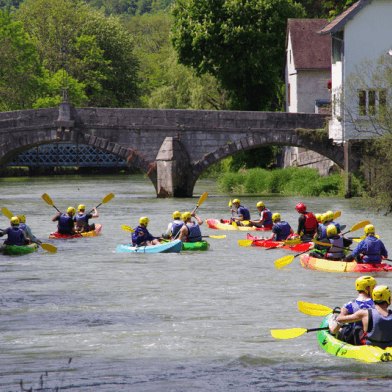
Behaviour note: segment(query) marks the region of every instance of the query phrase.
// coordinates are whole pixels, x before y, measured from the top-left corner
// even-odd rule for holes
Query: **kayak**
[[[358,264],[355,262],[333,261],[333,260],[320,259],[312,257],[308,254],[304,254],[300,256],[300,261],[302,266],[309,269],[316,270],[331,272],[369,272],[388,271],[392,271],[392,266],[384,263],[372,264]]]
[[[131,244],[123,245],[118,245],[116,251],[119,252],[123,252],[146,253],[165,253],[180,252],[182,245],[182,240],[174,240],[174,241],[162,243],[158,245],[142,246],[136,247]]]
[[[237,228],[230,224],[231,222],[230,220],[210,219],[206,219],[206,223],[209,228],[221,230],[234,231],[271,231],[271,229],[254,227],[255,226],[238,226]]]
[[[339,357],[350,358],[370,363],[379,362],[387,362],[392,361],[392,347],[389,347],[384,350],[378,347],[366,345],[355,346],[338,340],[335,336],[330,334],[328,330],[322,330],[317,332],[317,338],[320,345],[323,349],[329,353]],[[328,322],[330,315],[323,320],[320,326],[320,328],[328,327]]]
[[[250,234],[247,234],[246,240],[251,240],[253,241],[252,246],[255,246],[267,248],[278,248],[290,250],[297,252],[300,252],[309,250],[313,245],[313,243],[301,243],[294,245],[285,245],[284,241],[264,240],[260,237],[256,237]]]
[[[89,232],[82,233],[78,233],[71,235],[58,233],[58,231],[55,232],[50,234],[49,237],[51,239],[70,239],[74,238],[91,237],[99,236],[102,228],[102,224],[95,224],[95,229]]]
[[[39,245],[35,243],[28,245],[19,245],[21,246],[15,245],[5,245],[3,244],[0,248],[0,252],[4,254],[5,255],[22,255],[35,252],[38,249]]]
[[[182,245],[182,250],[189,251],[205,251],[209,249],[210,244],[206,241],[200,241],[198,242],[183,242]]]

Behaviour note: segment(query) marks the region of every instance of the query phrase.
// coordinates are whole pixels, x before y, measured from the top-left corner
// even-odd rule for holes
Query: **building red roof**
[[[316,33],[323,35],[337,32],[362,9],[367,5],[371,3],[371,0],[359,0],[341,14],[335,18]]]
[[[317,34],[317,31],[324,26],[325,26],[328,21],[327,19],[288,19],[286,41],[286,50],[287,48],[287,41],[290,32],[295,69],[331,69],[331,38],[328,36],[321,36]]]

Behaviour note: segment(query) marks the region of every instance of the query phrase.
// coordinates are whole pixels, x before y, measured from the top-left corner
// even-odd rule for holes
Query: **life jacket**
[[[291,228],[289,224],[287,222],[283,221],[275,223],[275,224],[272,229],[276,234],[276,241],[281,241],[287,239],[291,232]],[[277,233],[275,232],[278,231]]]
[[[24,232],[27,226],[25,223],[20,223],[19,226],[19,228],[23,230]]]
[[[250,215],[249,211],[246,207],[240,206],[239,207],[237,210],[237,216],[243,215],[243,220],[250,220]]]
[[[24,239],[23,241],[24,236],[24,232],[19,226],[18,228],[10,227],[9,231],[8,232],[8,237],[6,241],[6,244],[9,245],[24,245]]]
[[[265,213],[267,217],[266,218],[263,222],[263,226],[265,227],[273,224],[272,217],[272,213],[269,209],[265,208],[264,210],[260,212],[260,215],[261,219],[264,219]]]
[[[366,237],[364,241],[365,246],[365,250],[362,252],[364,255],[363,259],[363,263],[381,263],[382,259],[380,252],[381,252],[381,241],[376,237],[372,236],[370,237]],[[375,239],[370,239],[373,238]]]
[[[194,222],[194,225],[192,225],[188,223],[186,225],[189,231],[189,233],[186,237],[186,242],[197,242],[202,241],[201,233],[199,225],[197,222]]]
[[[172,234],[171,235],[173,238],[176,237],[179,232],[183,226],[184,224],[184,222],[179,220],[175,220],[172,222],[172,226],[171,230]]]
[[[305,220],[305,225],[304,234],[307,235],[313,236],[315,233],[317,229],[318,225],[317,219],[316,218],[312,212],[308,212],[304,214]]]
[[[373,323],[369,322],[369,326],[372,324],[371,332],[367,332],[366,341],[366,345],[373,345],[381,348],[392,347],[392,312],[390,311],[388,312],[388,316],[385,317],[380,314],[377,309],[373,308],[368,309],[370,322],[372,318],[372,322]]]
[[[317,240],[321,240],[327,238],[327,227],[323,224],[322,224],[318,226],[318,236]]]
[[[357,311],[363,309],[367,309],[374,308],[374,304],[373,300],[370,298],[368,299],[363,301],[356,299],[349,302],[343,306],[343,307],[347,309],[349,315],[353,314]],[[357,322],[347,324],[347,326],[345,326],[344,335],[348,335],[352,330],[355,326],[359,326],[363,328],[363,326],[362,321],[355,321]]]
[[[62,234],[72,234],[72,231],[71,226],[68,222],[73,221],[73,218],[65,214],[62,214],[59,219],[58,228],[59,232],[60,230]]]
[[[332,245],[329,249],[326,255],[327,258],[340,259],[345,257],[344,249],[341,249],[344,247],[343,238],[344,237],[338,236],[339,238],[331,238],[333,237],[328,238],[329,241]],[[332,236],[336,237],[336,235]]]
[[[88,223],[87,214],[85,213],[81,215],[79,215],[79,214],[75,216],[75,218],[77,225],[78,228],[83,228],[83,227],[87,228],[89,227]]]
[[[147,241],[151,241],[155,238],[148,232],[147,228],[143,228],[140,226],[138,226],[132,234],[132,241],[133,245],[139,245],[144,242]],[[144,233],[143,236],[139,236],[139,232],[141,231]]]

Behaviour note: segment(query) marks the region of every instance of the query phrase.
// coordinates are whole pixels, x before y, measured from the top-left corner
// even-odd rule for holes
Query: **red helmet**
[[[296,208],[296,209],[299,213],[303,213],[306,212],[306,206],[302,203],[298,203],[295,208]]]

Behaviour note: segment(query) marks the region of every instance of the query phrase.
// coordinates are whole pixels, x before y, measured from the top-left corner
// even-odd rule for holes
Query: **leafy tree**
[[[38,55],[34,41],[28,35],[24,30],[21,22],[16,22],[12,20],[9,14],[0,10],[0,56],[1,60],[0,65],[0,111],[9,111],[30,108],[36,94],[39,89],[40,79],[43,74],[43,70],[40,65],[38,59]]]
[[[178,0],[173,7],[174,22],[172,30],[172,41],[180,63],[195,69],[198,75],[209,73],[217,78],[223,88],[230,93],[232,109],[247,110],[269,110],[277,92],[281,78],[281,70],[284,63],[287,18],[300,18],[304,16],[303,7],[289,0]]]
[[[232,159],[229,165],[230,171],[237,171],[243,168],[249,169],[258,167],[261,168],[268,168],[272,161],[275,155],[273,149],[269,146],[264,146],[266,147],[261,147],[250,150],[244,151],[236,154],[232,156]]]
[[[0,9],[9,13],[19,7],[20,0],[0,0]]]

